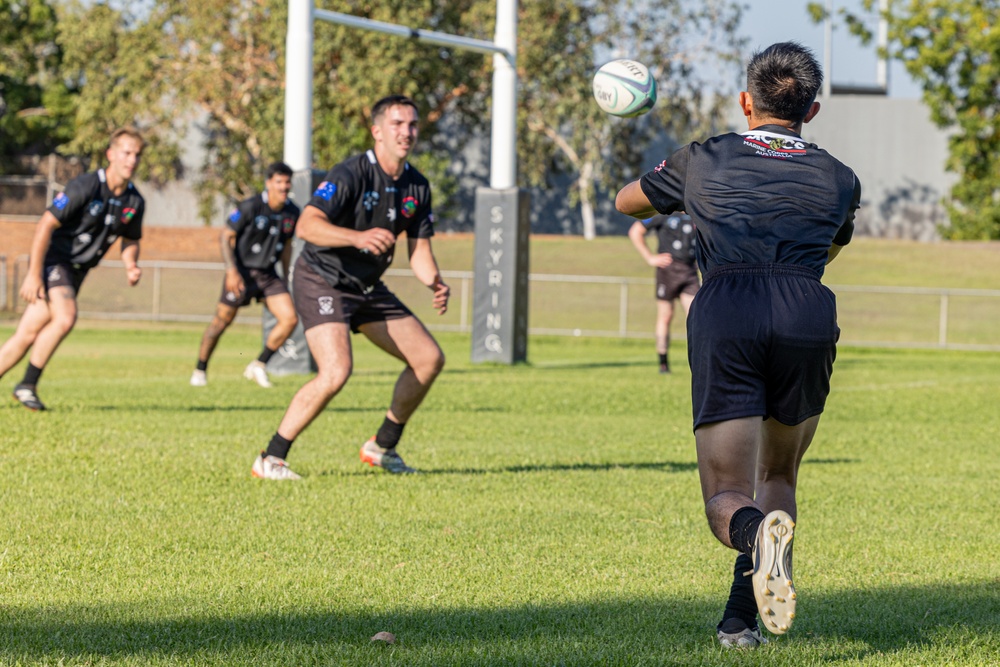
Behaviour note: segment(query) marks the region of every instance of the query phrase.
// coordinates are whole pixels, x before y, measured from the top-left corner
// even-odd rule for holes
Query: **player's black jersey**
[[[334,225],[360,231],[378,227],[389,230],[397,237],[405,231],[409,239],[433,237],[433,215],[431,205],[431,189],[428,180],[407,162],[400,178],[394,180],[381,169],[373,151],[369,150],[364,154],[350,158],[332,168],[318,187],[309,204],[323,212]],[[376,285],[393,260],[395,247],[379,256],[351,247],[329,248],[306,242],[303,251],[304,260],[332,286],[366,292]]]
[[[730,133],[682,147],[641,179],[641,188],[657,211],[667,214],[681,209],[691,216],[697,229],[699,267],[706,273],[719,266],[733,264],[791,264],[807,267],[823,274],[831,244],[846,245],[853,235],[855,213],[860,204],[860,184],[853,171],[821,149],[786,128],[769,124],[741,134]]]
[[[235,255],[238,268],[255,269],[271,271],[279,259],[286,244],[292,238],[300,209],[288,200],[280,211],[273,211],[269,205],[267,191],[240,202],[227,219],[227,225],[237,233]]]
[[[105,169],[84,174],[70,181],[63,192],[57,195],[48,209],[62,225],[54,230],[45,259],[45,264],[68,263],[78,268],[89,269],[98,264],[107,251],[120,236],[130,240],[140,240],[145,201],[131,182],[121,196],[114,195],[107,185]]]
[[[661,214],[642,221],[647,231],[656,232],[658,241],[658,254],[671,254],[674,260],[685,264],[694,265],[696,260],[696,234],[695,226],[688,214],[680,213],[676,213],[668,215]]]

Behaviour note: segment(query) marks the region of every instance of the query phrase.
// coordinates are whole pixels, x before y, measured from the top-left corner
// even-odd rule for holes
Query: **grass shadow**
[[[596,464],[590,463],[510,466],[491,468],[418,469],[418,475],[478,475],[516,473],[557,472],[600,472],[614,470],[658,470],[671,473],[686,472],[696,470],[698,465],[693,462],[667,462],[611,463]],[[377,474],[381,471],[367,469],[361,472],[353,471],[324,471],[313,474],[320,477],[331,476],[360,476]]]

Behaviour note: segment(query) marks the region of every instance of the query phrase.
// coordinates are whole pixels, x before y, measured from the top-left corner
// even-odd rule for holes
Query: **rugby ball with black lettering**
[[[618,59],[603,65],[596,73],[593,80],[593,93],[598,106],[607,113],[622,117],[634,117],[648,112],[656,103],[656,83],[646,66],[636,61],[628,59]]]

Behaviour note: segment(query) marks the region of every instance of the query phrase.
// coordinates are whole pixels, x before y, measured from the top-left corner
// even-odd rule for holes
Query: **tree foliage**
[[[885,56],[901,61],[910,75],[921,85],[923,102],[929,107],[932,119],[939,127],[955,129],[949,136],[949,156],[946,167],[960,176],[945,202],[950,218],[950,225],[940,230],[945,237],[955,239],[1000,239],[1000,21],[1000,3],[996,0],[909,0],[890,3],[883,17],[887,20],[889,41]],[[845,12],[851,32],[867,44],[873,37],[859,16]],[[875,0],[864,0],[864,10],[869,13],[877,12]],[[811,10],[816,20],[824,18],[823,9],[813,4]]]

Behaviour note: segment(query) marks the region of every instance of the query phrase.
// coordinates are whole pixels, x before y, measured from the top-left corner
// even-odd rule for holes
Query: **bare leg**
[[[214,351],[220,337],[233,321],[237,312],[237,309],[222,303],[218,303],[216,313],[203,335],[200,346],[199,353],[199,361],[204,361],[207,363]]]
[[[58,347],[75,325],[77,317],[77,305],[75,291],[68,287],[61,286],[48,289],[48,310],[50,319],[40,330],[34,340],[29,358],[30,363],[38,368],[44,368]]]
[[[820,419],[819,414],[793,426],[788,426],[771,419],[763,422],[763,437],[757,460],[756,487],[756,502],[765,514],[775,510],[784,510],[795,520],[797,508],[795,496],[798,470],[802,459],[814,436]]]
[[[669,342],[670,326],[673,314],[673,302],[665,300],[657,300],[657,313],[655,327],[656,350],[658,354],[668,354],[669,348]]]
[[[358,328],[376,345],[407,364],[396,383],[387,417],[397,423],[406,423],[425,397],[434,381],[443,368],[445,360],[444,355],[436,341],[416,317],[407,317],[399,319],[365,324]]]
[[[757,416],[714,423],[699,427],[695,432],[699,471],[706,513],[711,531],[727,547],[735,548],[729,538],[729,526],[733,514],[742,507],[757,506],[753,499],[757,455],[760,447],[762,435],[762,418]]]
[[[0,348],[0,377],[5,374],[24,358],[39,333],[50,320],[49,307],[46,300],[38,300],[28,306],[23,314],[13,335]]]
[[[685,313],[689,313],[691,305],[694,299],[694,295],[686,293],[681,293],[679,298],[684,309]]]
[[[305,331],[308,346],[318,367],[318,375],[301,387],[293,398],[278,428],[278,433],[285,439],[294,440],[318,415],[347,382],[353,370],[353,362],[349,328],[347,324],[339,323],[320,324]]]
[[[277,350],[294,331],[298,321],[290,294],[284,293],[265,298],[265,303],[268,309],[275,317],[277,321],[269,333],[266,343],[266,347],[272,350]]]

